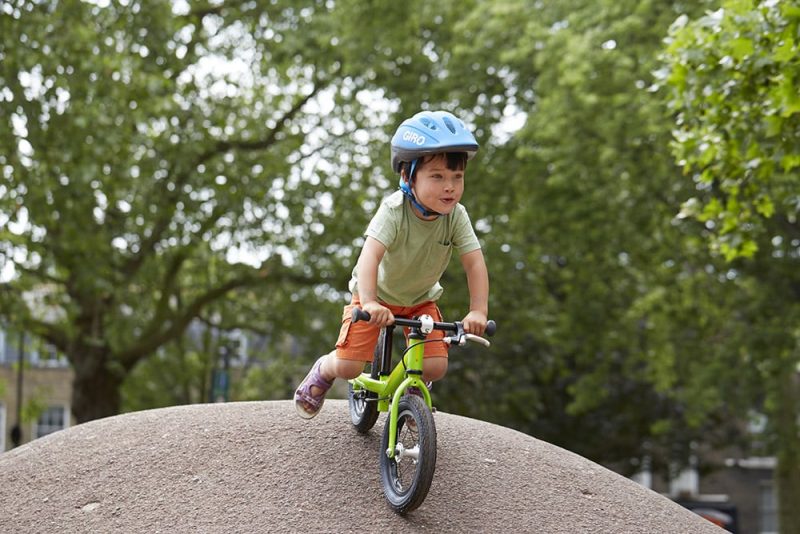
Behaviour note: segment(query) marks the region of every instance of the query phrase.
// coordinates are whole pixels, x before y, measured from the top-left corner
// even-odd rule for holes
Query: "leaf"
[[[698,216],[698,220],[703,222],[715,219],[722,213],[722,205],[721,201],[717,198],[712,198],[705,206],[702,211]]]
[[[752,258],[759,249],[758,244],[752,239],[745,239],[742,243],[740,247],[739,253],[742,257],[747,258]]]
[[[800,166],[800,154],[787,154],[781,159],[781,163],[783,170],[787,173],[796,168]]]
[[[755,7],[753,0],[727,0],[724,4],[724,8],[726,12],[726,15],[745,15],[752,12]]]
[[[797,56],[797,51],[795,47],[795,43],[792,37],[788,35],[783,37],[783,42],[775,51],[772,56],[775,61],[781,63],[793,61]]]
[[[763,216],[767,218],[772,217],[775,212],[775,208],[774,204],[772,200],[769,196],[765,195],[761,195],[756,199],[755,204],[756,211]]]
[[[779,93],[781,96],[781,116],[785,118],[789,117],[795,113],[800,112],[800,96],[797,92],[791,73],[785,73],[782,78],[779,85]]]
[[[773,137],[781,134],[784,121],[783,117],[779,115],[770,115],[765,117],[764,121],[766,125],[765,130],[765,135],[768,137]]]
[[[754,52],[754,48],[753,41],[750,39],[741,37],[733,40],[728,45],[732,56],[736,61],[740,62],[747,57],[752,55]]]
[[[800,7],[792,3],[788,2],[781,2],[781,12],[783,16],[789,19],[800,19]]]

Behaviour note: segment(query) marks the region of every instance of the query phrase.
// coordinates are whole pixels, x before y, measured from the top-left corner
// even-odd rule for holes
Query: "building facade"
[[[635,481],[668,497],[730,532],[741,534],[779,534],[777,502],[774,483],[775,459],[770,457],[762,458],[747,457],[719,452],[702,461],[695,458],[690,459],[689,466],[677,472],[671,481],[656,477],[646,470],[633,477]]]
[[[49,345],[20,334],[0,328],[0,452],[4,451],[74,424],[70,404],[73,373],[65,357]],[[25,362],[21,369],[18,365],[20,361]]]

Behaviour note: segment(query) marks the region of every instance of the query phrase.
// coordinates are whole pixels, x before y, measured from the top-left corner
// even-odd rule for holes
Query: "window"
[[[5,414],[6,416],[6,409],[4,404],[0,402],[0,452],[4,452],[6,449],[5,445],[6,429]]]
[[[63,356],[59,354],[55,346],[46,342],[41,348],[37,355],[38,357],[36,362],[39,366],[46,367],[63,367],[67,366],[67,361]]]
[[[0,328],[0,365],[10,363],[7,358],[6,351],[6,332]]]
[[[760,492],[759,514],[760,518],[760,534],[775,534],[779,532],[778,524],[777,507],[774,484],[770,481],[766,481],[761,483]]]
[[[30,341],[26,335],[23,340],[21,335],[17,332],[9,331],[5,331],[0,328],[0,365],[16,365],[20,357],[21,343],[28,351],[27,343]]]
[[[64,406],[51,406],[44,411],[39,417],[34,429],[33,438],[39,438],[67,427],[67,408]]]

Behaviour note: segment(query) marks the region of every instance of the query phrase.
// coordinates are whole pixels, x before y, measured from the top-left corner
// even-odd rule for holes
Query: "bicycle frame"
[[[388,326],[384,340],[381,374],[378,378],[372,378],[369,373],[364,373],[350,381],[353,386],[354,391],[366,390],[377,394],[378,411],[383,412],[389,412],[389,446],[386,454],[391,458],[395,456],[396,435],[399,411],[399,402],[402,396],[409,387],[417,387],[422,393],[426,404],[432,409],[432,400],[429,390],[421,378],[423,370],[424,347],[425,333],[418,328],[413,328],[409,336],[408,348],[403,357],[395,366],[390,373],[386,374],[386,370],[391,364],[391,345],[394,326]],[[396,322],[402,326],[402,320],[398,318]]]
[[[369,431],[377,421],[379,412],[388,412],[388,418],[385,422],[379,460],[381,478],[386,499],[392,509],[401,514],[416,509],[424,500],[431,486],[436,462],[436,431],[430,392],[422,379],[424,364],[424,342],[439,342],[439,338],[425,339],[434,330],[449,332],[440,341],[449,346],[461,346],[470,341],[490,346],[490,342],[478,335],[467,332],[462,322],[435,322],[429,314],[412,319],[395,316],[392,324],[384,328],[382,342],[375,350],[371,371],[349,380],[349,403],[350,418],[356,431],[363,434]],[[392,368],[393,333],[396,326],[408,328],[407,346],[399,362]],[[352,311],[351,322],[370,321],[370,314],[355,306]],[[496,331],[496,324],[489,319],[483,332],[490,337]],[[400,432],[400,410],[402,406],[406,429],[412,432]],[[418,388],[420,395],[405,395],[410,387]]]

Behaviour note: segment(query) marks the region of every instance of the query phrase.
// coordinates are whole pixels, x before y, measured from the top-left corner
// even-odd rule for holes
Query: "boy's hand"
[[[362,309],[366,312],[370,314],[369,324],[378,327],[384,327],[390,325],[394,322],[394,318],[392,312],[387,308],[383,306],[376,301],[373,301],[362,304]]]
[[[476,335],[483,335],[487,324],[488,319],[485,313],[473,310],[469,312],[462,322],[465,330],[468,333]]]

